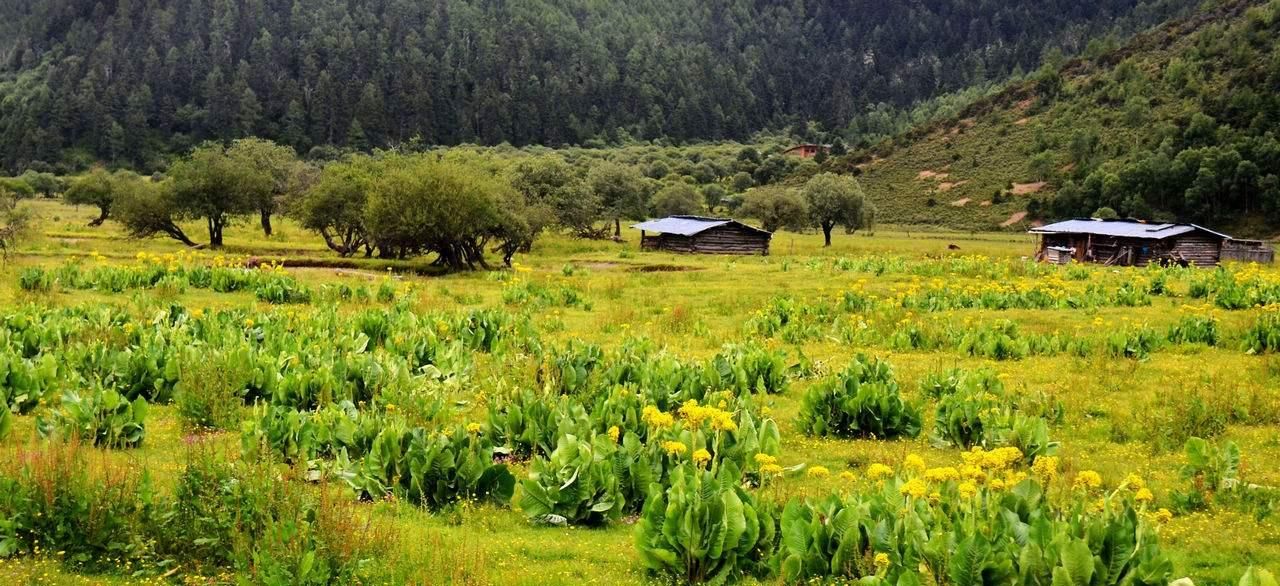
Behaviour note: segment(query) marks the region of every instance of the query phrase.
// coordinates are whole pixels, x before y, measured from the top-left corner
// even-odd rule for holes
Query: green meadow
[[[35,233],[8,254],[0,278],[6,397],[12,410],[3,442],[0,507],[12,516],[0,529],[0,582],[11,584],[239,583],[614,584],[685,582],[705,575],[648,569],[640,542],[655,489],[673,502],[678,479],[733,467],[739,496],[781,526],[773,543],[760,538],[723,577],[752,583],[849,580],[960,584],[953,558],[937,566],[931,553],[974,547],[969,541],[946,542],[951,515],[974,515],[1036,491],[1055,532],[1087,541],[1089,530],[1064,527],[1123,518],[1148,556],[1167,560],[1167,568],[1094,580],[1190,577],[1197,584],[1235,584],[1250,565],[1280,571],[1280,269],[1239,265],[1216,269],[1057,267],[1033,263],[1033,237],[1010,233],[922,232],[885,227],[843,235],[824,249],[821,234],[778,233],[764,257],[691,256],[638,251],[638,233],[616,243],[547,235],[507,270],[443,275],[420,262],[335,258],[317,238],[286,219],[268,240],[252,225],[231,226],[223,250],[188,250],[169,240],[128,240],[114,225],[86,228],[96,211],[39,199]],[[803,534],[797,511],[832,499],[862,499],[869,519],[887,502],[922,525],[880,539],[873,522],[844,564],[790,560],[786,550]],[[1014,446],[1017,461],[971,459],[973,445],[987,453]],[[615,449],[655,475],[590,456]],[[869,403],[841,395],[840,384],[876,395]],[[559,494],[554,506],[535,505],[530,490]],[[386,430],[402,430],[401,448],[387,448]],[[992,545],[987,572],[998,572],[999,547]],[[887,374],[857,374],[867,364],[888,366]],[[567,496],[590,477],[594,493]],[[987,538],[1011,529],[992,520]],[[926,532],[941,542],[910,545]]]

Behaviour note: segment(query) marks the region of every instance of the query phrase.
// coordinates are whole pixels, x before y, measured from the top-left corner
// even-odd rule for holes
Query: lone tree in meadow
[[[131,238],[146,238],[159,234],[172,238],[188,246],[198,246],[185,233],[174,219],[180,214],[179,204],[169,182],[157,183],[139,180],[124,184],[116,191],[112,206],[112,218],[123,226]]]
[[[766,231],[775,232],[780,229],[802,230],[807,227],[809,215],[807,204],[802,196],[792,189],[779,186],[751,188],[744,196],[743,202],[738,211],[740,215],[759,220]]]
[[[383,164],[380,160],[366,156],[356,156],[349,160],[326,165],[315,182],[292,201],[290,212],[303,227],[319,234],[329,248],[344,257],[353,255],[363,250],[366,256],[371,256],[373,249],[364,220],[365,208],[376,177],[382,172]]]
[[[129,183],[143,180],[137,175],[128,171],[119,171],[112,173],[101,167],[95,167],[86,174],[73,181],[63,196],[65,202],[75,205],[90,205],[99,208],[99,215],[87,224],[92,227],[99,226],[109,218],[113,204],[118,193],[129,188]]]
[[[844,225],[848,234],[869,224],[873,216],[862,189],[856,179],[831,173],[822,173],[811,178],[801,190],[808,207],[811,224],[821,229],[824,235],[824,246],[831,246],[831,233],[836,225]]]
[[[526,207],[523,196],[507,183],[475,167],[423,156],[406,157],[396,156],[373,183],[364,212],[364,224],[373,245],[383,257],[405,258],[420,254],[437,254],[435,264],[453,270],[488,268],[484,250],[490,245],[503,255],[503,263],[510,264],[512,256],[519,250],[527,247],[533,236],[524,217]]]
[[[270,236],[272,231],[270,217],[276,209],[277,201],[291,184],[290,175],[297,171],[297,162],[290,149],[259,139],[242,139],[226,147],[216,143],[207,143],[197,148],[187,157],[174,164],[169,173],[177,218],[204,220],[208,230],[210,247],[222,247],[224,229],[238,217],[259,213],[264,234]]]

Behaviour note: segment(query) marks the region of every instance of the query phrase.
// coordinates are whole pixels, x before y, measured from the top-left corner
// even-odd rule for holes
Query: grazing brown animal
[[[949,244],[948,245],[948,250],[960,250],[959,246],[953,243]]]

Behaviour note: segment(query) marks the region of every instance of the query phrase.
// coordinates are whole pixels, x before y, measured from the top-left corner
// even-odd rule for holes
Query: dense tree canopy
[[[810,217],[807,203],[804,197],[794,189],[778,186],[752,188],[745,195],[740,211],[743,215],[760,220],[764,229],[771,232],[784,228],[799,230],[808,227]]]
[[[361,149],[398,144],[418,136],[425,144],[499,143],[560,145],[668,137],[679,139],[745,138],[760,128],[793,125],[806,134],[842,128],[855,137],[894,127],[894,111],[920,100],[1034,69],[1047,47],[1078,53],[1094,35],[1135,31],[1195,4],[1192,0],[1092,0],[1085,2],[930,0],[919,2],[796,0],[791,2],[667,0],[645,2],[445,0],[426,2],[415,0],[28,0],[0,4],[0,164],[15,169],[57,165],[80,170],[96,159],[151,170],[163,167],[166,154],[181,153],[204,141],[262,136],[323,158],[331,145]]]
[[[869,224],[874,215],[871,204],[865,201],[865,195],[858,181],[854,177],[836,175],[831,173],[823,173],[813,177],[804,185],[802,192],[807,204],[811,223],[823,231],[825,246],[831,246],[831,232],[836,225],[842,225],[850,233]]]

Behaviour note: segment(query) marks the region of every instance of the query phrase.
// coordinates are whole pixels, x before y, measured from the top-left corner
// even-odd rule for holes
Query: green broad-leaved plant
[[[138,447],[145,437],[145,421],[148,409],[147,401],[140,397],[131,402],[119,393],[110,389],[92,388],[84,393],[68,390],[62,393],[60,405],[48,414],[37,417],[36,426],[38,432],[42,437],[61,436],[90,441],[96,446],[120,449]]]
[[[377,499],[390,494],[432,510],[437,510],[462,500],[509,502],[514,491],[515,479],[505,465],[494,463],[494,448],[482,433],[468,431],[459,426],[453,432],[431,431],[419,427],[408,428],[401,424],[390,424],[377,435],[364,458],[354,460],[342,455],[338,459],[340,475],[362,499]]]
[[[918,436],[922,428],[919,408],[903,400],[891,367],[886,362],[860,355],[843,372],[817,383],[808,390],[802,402],[799,420],[799,428],[807,434],[817,436],[889,438]]]
[[[766,561],[772,553],[776,534],[775,517],[772,507],[745,491],[740,484],[741,474],[737,466],[729,462],[717,467],[703,467],[688,463],[673,470],[667,490],[656,489],[645,504],[635,532],[637,546],[642,563],[649,572],[687,583],[723,584],[744,575],[765,576],[769,571]]]
[[[548,457],[534,459],[528,478],[522,482],[518,504],[530,521],[541,524],[600,526],[620,519],[625,503],[613,466],[613,453],[616,448],[612,440],[602,435],[589,439],[567,434],[560,437],[555,448]]]

